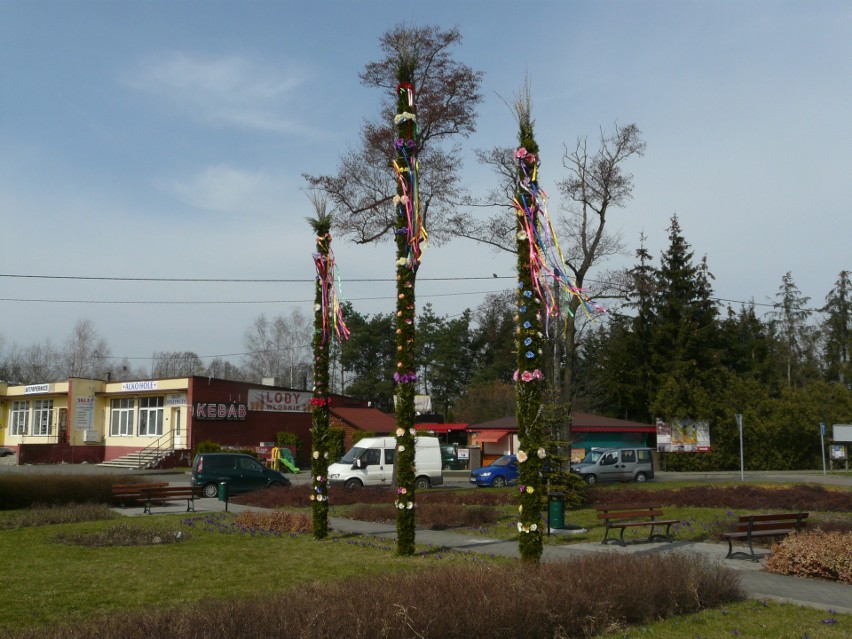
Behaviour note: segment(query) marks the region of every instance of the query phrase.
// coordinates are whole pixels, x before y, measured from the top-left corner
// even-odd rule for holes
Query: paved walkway
[[[597,542],[544,546],[543,561],[560,561],[595,553],[622,554],[652,554],[670,552],[684,552],[702,555],[735,570],[740,574],[742,586],[750,598],[780,601],[848,614],[852,614],[852,586],[831,581],[778,575],[766,572],[762,562],[734,559],[726,560],[727,544],[677,541],[673,543],[635,543],[623,547],[612,544],[604,546]],[[417,530],[416,543],[519,559],[518,542],[491,539],[444,531]],[[338,532],[396,539],[396,524],[385,524],[338,518],[330,518],[330,528]],[[195,500],[196,513],[221,512],[225,511],[225,503],[213,498]],[[153,510],[155,514],[182,513],[186,510],[184,501],[155,506]],[[228,503],[228,511],[235,512],[265,509]],[[142,514],[142,507],[114,509],[120,513],[133,516]]]

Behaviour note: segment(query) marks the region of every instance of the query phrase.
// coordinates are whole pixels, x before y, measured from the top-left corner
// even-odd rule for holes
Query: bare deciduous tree
[[[110,368],[109,359],[111,355],[111,350],[105,339],[98,335],[93,322],[88,319],[78,321],[66,342],[60,358],[59,373],[62,377],[77,377],[100,378],[105,377]]]
[[[311,326],[309,321],[301,310],[296,308],[287,316],[280,316],[270,319],[261,314],[246,332],[244,338],[244,346],[249,352],[244,357],[244,366],[249,379],[259,381],[265,377],[274,377],[279,383],[287,385],[292,388],[305,387],[310,381],[312,370],[310,363]]]
[[[360,243],[393,238],[397,213],[393,200],[396,190],[396,180],[392,166],[394,154],[397,73],[399,60],[405,56],[413,56],[416,62],[413,72],[413,82],[417,103],[417,144],[421,169],[419,176],[419,195],[422,214],[429,226],[430,240],[439,242],[449,237],[448,228],[441,222],[446,215],[457,208],[462,201],[458,175],[460,166],[458,146],[446,146],[456,135],[466,137],[475,131],[476,107],[482,99],[480,88],[483,74],[453,59],[452,50],[463,39],[458,29],[442,30],[435,26],[417,27],[398,25],[380,37],[380,45],[384,58],[367,64],[360,78],[363,85],[387,90],[379,119],[363,123],[359,147],[342,155],[335,175],[303,175],[310,187],[326,194],[334,209],[336,226],[345,235]]]

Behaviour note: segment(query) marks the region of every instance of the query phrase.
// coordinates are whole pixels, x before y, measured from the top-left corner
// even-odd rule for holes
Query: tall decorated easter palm
[[[397,180],[397,193],[394,199],[396,210],[396,276],[397,284],[396,327],[397,361],[394,379],[396,386],[396,463],[397,552],[400,556],[414,554],[415,530],[415,409],[414,402],[416,379],[415,348],[415,281],[421,258],[421,243],[426,237],[421,212],[418,190],[418,135],[415,100],[414,71],[417,61],[414,52],[407,56],[401,54],[398,65],[397,111],[394,121],[396,128],[396,155],[393,164]]]
[[[539,149],[533,133],[530,97],[527,89],[518,98],[515,105],[519,126],[519,147],[515,154],[517,169],[517,183],[514,202],[516,217],[517,263],[518,277],[516,298],[518,325],[516,331],[516,343],[518,354],[518,368],[515,374],[519,447],[517,455],[520,471],[518,488],[520,498],[518,527],[520,555],[523,561],[538,562],[542,554],[543,544],[540,516],[544,502],[541,470],[545,452],[542,406],[543,368],[543,315],[546,311],[542,303],[544,295],[539,282],[542,265],[537,245],[543,194],[538,187]]]
[[[343,320],[337,290],[334,255],[331,248],[331,216],[328,212],[326,200],[318,196],[311,196],[317,216],[308,220],[316,235],[316,252],[312,254],[316,269],[316,288],[315,292],[313,352],[314,356],[314,392],[312,400],[312,424],[311,428],[312,442],[312,482],[311,501],[314,538],[323,539],[328,535],[328,511],[329,421],[331,400],[329,393],[329,357],[332,339],[335,335],[340,340],[348,338],[348,330]]]

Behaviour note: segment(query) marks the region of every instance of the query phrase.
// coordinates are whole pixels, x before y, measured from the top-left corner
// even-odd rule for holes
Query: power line
[[[19,274],[0,274],[0,278],[37,279],[87,281],[158,282],[191,283],[314,283],[317,279],[273,279],[251,278],[164,278],[142,277],[94,276],[42,275]],[[425,277],[418,278],[418,281],[463,281],[505,279],[516,279],[515,276],[499,276],[495,274],[490,276],[440,277],[429,278]],[[346,278],[346,282],[395,282],[395,278]]]

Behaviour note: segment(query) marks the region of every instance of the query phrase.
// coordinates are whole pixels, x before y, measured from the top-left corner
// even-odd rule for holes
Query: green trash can
[[[548,515],[548,524],[550,529],[563,529],[565,526],[564,511],[564,493],[560,492],[549,492]]]
[[[218,500],[225,503],[225,511],[227,512],[228,508],[229,488],[228,483],[223,481],[218,484]]]

